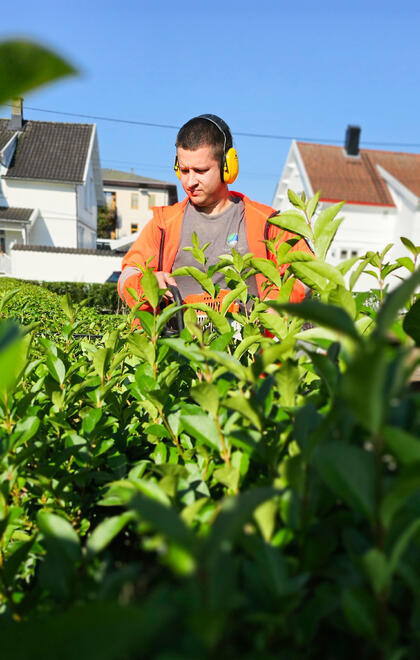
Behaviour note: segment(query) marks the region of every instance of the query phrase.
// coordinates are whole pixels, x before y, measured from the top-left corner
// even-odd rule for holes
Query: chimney
[[[345,148],[347,156],[359,156],[359,142],[361,130],[359,126],[348,125],[346,130],[345,143]]]
[[[23,98],[12,99],[12,111],[11,118],[8,125],[9,130],[23,131]]]

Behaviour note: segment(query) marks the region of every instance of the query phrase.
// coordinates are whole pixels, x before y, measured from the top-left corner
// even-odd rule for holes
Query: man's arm
[[[118,291],[120,296],[128,305],[131,308],[137,304],[137,300],[128,292],[129,287],[134,290],[139,298],[143,295],[141,284],[142,273],[141,268],[145,268],[147,264],[154,268],[158,268],[158,259],[161,231],[154,217],[144,228],[132,246],[123,259],[122,266],[122,271],[118,283]],[[162,278],[162,273],[159,273],[158,281],[161,288],[166,288],[168,276],[171,280],[169,273],[164,273]]]

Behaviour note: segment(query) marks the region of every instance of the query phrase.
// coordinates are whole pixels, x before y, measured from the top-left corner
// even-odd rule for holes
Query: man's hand
[[[158,271],[154,273],[157,279],[158,283],[160,289],[167,289],[163,297],[173,299],[173,294],[166,288],[170,285],[177,286],[177,284],[175,280],[170,273],[163,271]]]

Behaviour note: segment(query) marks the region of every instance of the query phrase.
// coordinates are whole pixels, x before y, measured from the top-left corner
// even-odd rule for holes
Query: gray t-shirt
[[[244,255],[249,252],[249,248],[246,233],[244,204],[239,197],[231,197],[231,203],[227,209],[218,215],[210,215],[200,212],[189,201],[186,206],[183,217],[179,247],[173,265],[173,270],[180,267],[193,266],[204,271],[204,267],[196,261],[190,251],[183,250],[184,247],[192,246],[192,237],[193,231],[197,234],[200,246],[207,242],[211,243],[204,253],[208,260],[206,267],[216,264],[220,256],[231,253],[233,248],[240,254]],[[199,283],[193,278],[189,276],[177,276],[176,281],[183,299],[192,294],[202,294],[202,289]],[[226,287],[224,273],[216,272],[212,278],[214,284],[219,284],[222,289]],[[255,277],[253,276],[247,279],[248,290],[251,295],[258,295]]]

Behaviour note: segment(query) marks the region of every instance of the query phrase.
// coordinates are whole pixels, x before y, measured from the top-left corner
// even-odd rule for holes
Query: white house
[[[13,103],[12,119],[0,119],[0,226],[3,251],[8,253],[12,243],[75,248],[94,248],[96,244],[97,205],[104,202],[96,125],[35,121],[24,121],[22,111],[22,100]]]
[[[178,201],[176,184],[146,177],[137,174],[132,171],[128,172],[112,169],[102,169],[103,189],[107,206],[116,213],[116,230],[112,238],[117,239],[116,244],[126,247],[132,244],[153,214],[152,207],[172,204]],[[111,243],[111,248],[115,244]]]
[[[96,125],[23,120],[22,100],[13,101],[11,119],[0,119],[0,273],[26,279],[98,282],[107,280],[119,266],[121,256],[96,250],[97,218],[97,206],[105,204],[102,183]]]
[[[292,141],[281,178],[276,188],[272,205],[282,211],[291,207],[287,194],[289,188],[298,193],[304,192],[308,197],[321,190],[321,209],[342,200],[347,201],[341,211],[345,218],[338,231],[329,254],[329,261],[334,264],[353,256],[362,256],[367,250],[380,251],[391,242],[393,246],[385,260],[390,261],[409,253],[399,240],[401,236],[407,237],[416,245],[420,245],[420,154],[364,149],[359,149],[360,127],[348,126],[344,147]],[[375,284],[371,277],[365,276],[360,282],[360,289],[370,288]]]

